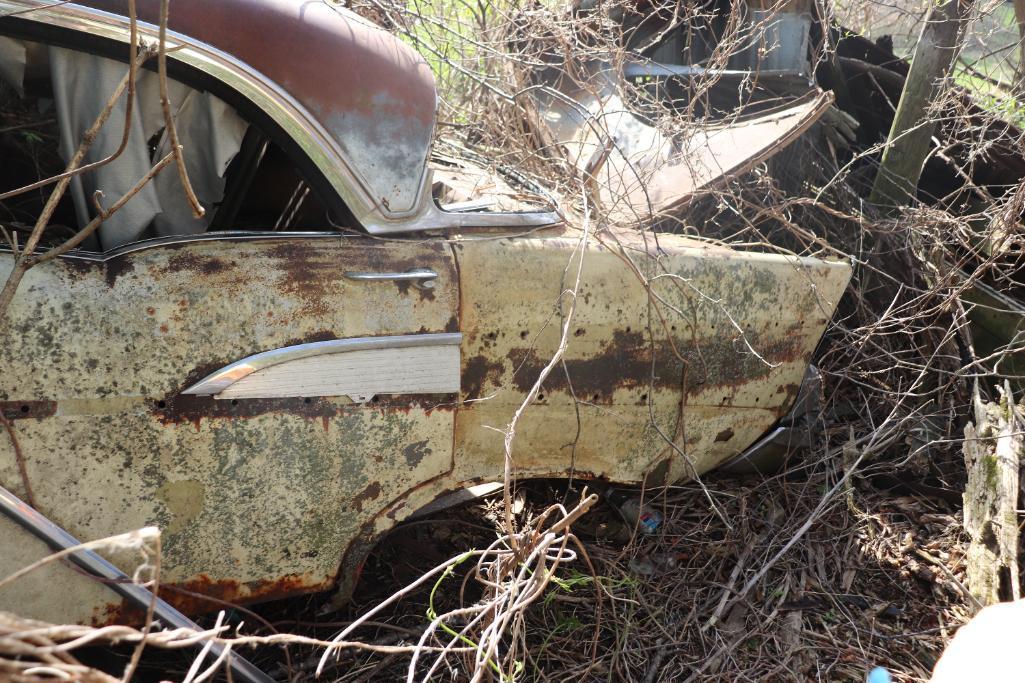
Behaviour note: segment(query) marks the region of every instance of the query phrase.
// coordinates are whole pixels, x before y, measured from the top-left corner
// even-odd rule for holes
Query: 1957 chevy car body
[[[125,240],[124,233],[102,233],[97,243],[31,269],[0,326],[0,406],[14,439],[0,431],[0,482],[81,540],[98,538],[148,525],[163,529],[163,581],[190,592],[161,591],[187,613],[217,608],[195,594],[245,603],[338,586],[347,592],[368,549],[393,525],[449,491],[502,478],[504,428],[558,345],[581,243],[581,229],[548,212],[447,211],[435,200],[428,164],[434,130],[435,84],[425,61],[396,39],[328,3],[279,0],[173,0],[170,24],[172,77],[184,88],[214,96],[243,121],[205,230],[166,228]],[[606,228],[587,239],[565,362],[552,373],[518,427],[512,453],[518,477],[577,477],[660,483],[694,477],[746,449],[786,414],[851,273],[846,263],[730,249],[672,235]],[[1,0],[0,35],[16,53],[27,93],[35,56],[48,50],[50,67],[98,57],[125,67],[129,31],[124,2],[101,0],[62,4]],[[0,592],[0,608],[51,620],[107,622],[122,617],[122,605],[106,587],[56,564]],[[244,216],[232,194],[273,195],[276,185],[255,192],[246,131],[258,128],[302,178],[298,187],[323,204],[323,222],[287,232]],[[48,552],[13,522],[0,516],[0,577]],[[141,34],[153,40],[159,1],[139,0]],[[14,256],[0,251],[0,279],[11,271]],[[49,79],[59,106],[58,74]]]

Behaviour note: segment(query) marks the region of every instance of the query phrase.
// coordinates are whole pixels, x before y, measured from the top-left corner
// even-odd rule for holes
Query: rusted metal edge
[[[100,579],[115,592],[145,610],[155,603],[154,614],[158,619],[174,627],[202,631],[199,626],[162,599],[156,597],[146,588],[138,584],[112,564],[93,551],[85,549],[69,554],[69,559],[91,575]],[[0,510],[18,524],[56,551],[66,550],[82,544],[77,539],[0,485]],[[232,652],[228,659],[228,664],[234,674],[243,680],[253,683],[275,683],[273,679],[240,655]],[[224,645],[214,642],[201,641],[196,645],[201,648],[209,646],[208,652],[216,659],[224,651]]]
[[[835,97],[833,91],[824,91],[817,95],[811,92],[796,99],[785,107],[769,112],[772,114],[781,115],[805,103],[805,100],[814,100],[814,105],[800,124],[782,136],[769,148],[762,154],[750,158],[747,163],[740,166],[740,170],[727,171],[726,174],[735,174],[745,172],[755,165],[772,156],[802,135],[825,114],[826,110],[834,103]],[[740,121],[737,125],[745,125],[749,121]]]
[[[263,352],[247,357],[218,370],[186,389],[181,393],[195,395],[216,395],[250,374],[279,364],[316,356],[364,350],[459,345],[462,339],[461,333],[425,334],[351,338],[301,344]]]
[[[795,398],[784,416],[758,440],[740,453],[720,464],[718,468],[725,471],[743,472],[745,467],[753,467],[757,470],[776,469],[762,460],[771,461],[781,450],[784,454],[792,444],[798,444],[803,441],[799,432],[803,418],[816,416],[821,410],[822,377],[818,369],[813,365],[809,365]]]
[[[724,171],[706,184],[680,200],[674,207],[666,207],[659,213],[665,213],[675,208],[686,205],[698,195],[715,187],[720,187],[730,180],[746,173],[759,164],[773,157],[810,129],[825,113],[836,99],[832,91],[824,91],[816,96],[813,92],[804,95],[789,103],[786,108],[772,112],[764,117],[769,119],[773,115],[782,115],[804,104],[808,100],[815,99],[814,106],[809,111],[802,122],[793,128],[760,153],[747,158],[742,162]],[[754,120],[745,120],[735,124],[739,126],[747,125]]]

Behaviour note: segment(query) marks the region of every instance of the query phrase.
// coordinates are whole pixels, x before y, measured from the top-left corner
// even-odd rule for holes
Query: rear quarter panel
[[[546,379],[536,402],[518,425],[513,450],[515,471],[521,476],[564,476],[568,473],[636,483],[657,467],[671,480],[698,475],[743,450],[784,414],[795,396],[809,360],[846,286],[851,268],[844,263],[735,251],[671,235],[632,232],[608,232],[589,238],[564,360]],[[461,323],[464,363],[464,402],[456,416],[456,470],[469,479],[502,472],[503,433],[517,407],[557,349],[577,267],[574,255],[581,235],[568,231],[541,237],[465,241],[454,246],[462,282]]]

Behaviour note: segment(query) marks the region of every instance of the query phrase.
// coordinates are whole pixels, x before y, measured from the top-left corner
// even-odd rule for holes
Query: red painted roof
[[[169,12],[169,28],[229,54],[276,82],[319,120],[343,148],[348,161],[384,213],[401,213],[414,208],[433,134],[436,94],[433,75],[421,56],[393,36],[345,10],[321,0],[171,0]],[[78,0],[77,4],[127,16],[127,0]],[[139,20],[158,24],[160,0],[136,0]]]

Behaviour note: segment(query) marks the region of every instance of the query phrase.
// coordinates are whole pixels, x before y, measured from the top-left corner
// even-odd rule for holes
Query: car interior
[[[174,164],[168,165],[81,245],[84,251],[107,251],[142,239],[216,231],[322,231],[353,223],[333,217],[284,150],[256,125],[243,119],[232,107],[210,93],[171,80],[169,97],[191,184],[206,214],[197,220],[188,205]],[[127,71],[125,62],[43,43],[0,35],[0,159],[0,195],[60,174]],[[160,99],[155,59],[139,70],[127,146],[114,160],[74,178],[58,205],[44,235],[43,246],[59,244],[97,216],[97,204],[109,207],[170,150]],[[37,220],[54,186],[50,184],[0,200],[0,226],[22,243]],[[86,157],[86,163],[101,160],[118,150],[124,132],[126,95],[122,95]]]

